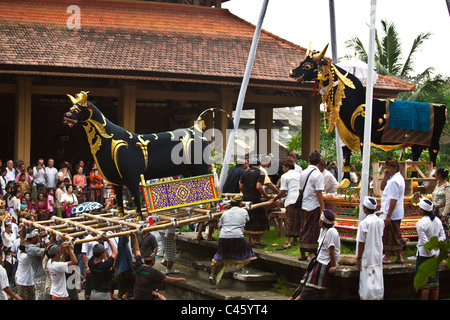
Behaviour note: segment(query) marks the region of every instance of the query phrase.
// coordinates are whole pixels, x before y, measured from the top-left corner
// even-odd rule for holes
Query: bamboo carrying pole
[[[85,213],[80,217],[75,217],[63,219],[55,216],[50,220],[34,222],[23,219],[24,224],[44,230],[48,233],[51,233],[63,237],[73,245],[87,242],[96,241],[104,237],[110,238],[130,235],[133,233],[139,233],[151,231],[155,231],[184,226],[194,223],[198,223],[210,220],[221,216],[228,208],[215,212],[209,209],[193,208],[182,208],[171,212],[167,212],[163,215],[155,215],[154,218],[161,219],[150,226],[144,226],[146,224],[124,221],[125,217],[121,218],[111,218],[112,213],[98,214]],[[241,202],[245,207],[250,210],[270,205],[270,201],[266,201],[255,204],[251,202]],[[75,239],[88,234],[93,234],[93,237],[79,239]],[[50,226],[48,222],[58,222],[61,223]],[[107,231],[114,231],[110,234],[106,234]],[[128,230],[124,229],[131,228]]]
[[[75,226],[76,227],[81,228],[89,232],[89,233],[93,233],[101,236],[104,232],[97,229],[91,227],[82,223],[70,220],[66,220],[62,218],[55,216],[54,215],[53,219],[62,222],[67,222],[67,223]]]
[[[22,222],[27,225],[29,225],[33,227],[44,230],[48,233],[51,233],[61,237],[63,237],[69,241],[70,243],[74,243],[74,238],[71,236],[58,231],[53,229],[53,228],[39,224],[40,223],[33,222],[26,219],[22,219]]]
[[[128,226],[134,228],[136,228],[139,232],[142,231],[143,227],[143,225],[141,224],[134,223],[121,220],[114,218],[108,218],[88,213],[83,213],[83,216],[90,217],[88,218],[96,219],[111,223]]]

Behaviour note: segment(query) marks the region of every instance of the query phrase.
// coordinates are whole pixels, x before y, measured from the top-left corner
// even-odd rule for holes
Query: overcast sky
[[[377,0],[376,15],[377,29],[381,30],[381,20],[393,21],[396,27],[402,43],[402,48],[405,55],[410,51],[414,39],[420,32],[431,32],[432,36],[425,43],[420,51],[416,53],[414,67],[415,73],[420,73],[430,66],[435,67],[435,72],[450,76],[450,17],[445,0]],[[321,50],[327,43],[331,43],[330,32],[330,25],[329,0],[269,0],[268,6],[262,28],[272,33],[296,44],[306,48],[311,41],[313,50]],[[368,50],[370,14],[370,0],[334,0],[335,7],[337,42],[337,53],[339,57],[354,53],[346,48],[344,42],[354,36],[358,36],[364,43],[364,47]],[[263,0],[231,0],[222,4],[222,8],[227,8],[234,14],[256,25],[261,11]],[[326,54],[331,57],[331,49]]]

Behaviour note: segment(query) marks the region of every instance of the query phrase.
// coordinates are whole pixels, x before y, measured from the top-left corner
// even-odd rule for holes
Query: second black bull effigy
[[[308,48],[305,58],[298,67],[290,71],[290,76],[297,79],[301,83],[305,81],[315,81],[315,86],[322,96],[322,101],[327,107],[327,129],[331,131],[336,127],[340,137],[345,144],[344,148],[344,168],[349,166],[351,152],[362,152],[364,137],[365,101],[366,94],[364,87],[359,79],[333,63],[324,56],[328,45],[320,52],[312,51]],[[430,161],[436,166],[436,158],[439,151],[439,140],[447,118],[447,107],[442,104],[412,104],[405,102],[389,100],[373,99],[371,141],[371,145],[386,151],[399,147],[411,146],[414,161],[418,161],[423,149],[429,148]],[[404,123],[408,123],[410,127],[405,127]],[[394,108],[400,108],[394,113]],[[405,117],[408,113],[412,117]]]
[[[206,112],[217,111],[225,113],[228,118],[228,125],[231,129],[233,125],[232,118],[221,109],[212,108],[204,111],[198,118],[192,127],[157,133],[145,134],[131,133],[108,120],[91,102],[87,101],[87,92],[82,91],[75,96],[68,95],[74,105],[64,115],[64,121],[71,127],[78,123],[82,125],[86,133],[93,158],[103,178],[113,186],[119,209],[122,204],[122,187],[126,186],[137,209],[137,221],[142,220],[140,197],[140,174],[147,180],[181,175],[185,177],[204,175],[208,173],[209,167],[208,159],[209,154],[205,155],[205,151],[208,147],[208,142],[204,136],[202,125],[202,117]]]

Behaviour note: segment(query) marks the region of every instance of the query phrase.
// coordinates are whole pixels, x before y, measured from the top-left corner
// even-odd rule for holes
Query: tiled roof
[[[0,5],[0,70],[45,71],[72,73],[130,75],[146,77],[163,77],[183,79],[207,79],[219,81],[240,81],[244,73],[250,48],[254,33],[255,26],[231,14],[228,10],[188,5],[180,5],[152,2],[129,2],[94,0],[28,0],[1,0]],[[262,83],[271,84],[298,85],[287,73],[304,58],[305,49],[263,30],[259,42],[251,79]],[[67,20],[72,13],[67,13],[68,6],[76,4],[81,9],[81,29],[68,29]],[[399,91],[407,90],[407,84],[387,80],[375,85],[384,89]]]

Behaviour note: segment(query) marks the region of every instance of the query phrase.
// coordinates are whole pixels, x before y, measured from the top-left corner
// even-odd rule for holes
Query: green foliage
[[[436,273],[438,269],[441,262],[446,259],[448,250],[450,249],[450,243],[443,241],[439,241],[436,236],[431,238],[429,242],[424,245],[424,249],[428,251],[440,249],[440,254],[436,257],[431,258],[425,261],[420,265],[414,278],[414,287],[417,292],[422,286],[426,284],[430,276]],[[448,261],[446,266],[450,267],[450,261]]]
[[[403,60],[403,53],[401,47],[401,39],[393,22],[389,22],[385,20],[381,20],[382,27],[381,34],[377,29],[376,32],[375,65],[375,69],[378,74],[386,75],[387,74],[402,77],[411,77],[414,70],[413,66],[414,62],[414,56],[427,39],[431,36],[431,33],[420,33],[414,40],[410,50],[406,56],[406,59]],[[356,36],[354,36],[350,39],[345,41],[346,47],[352,49],[358,54],[358,58],[366,63],[368,62],[368,55],[361,40]]]

